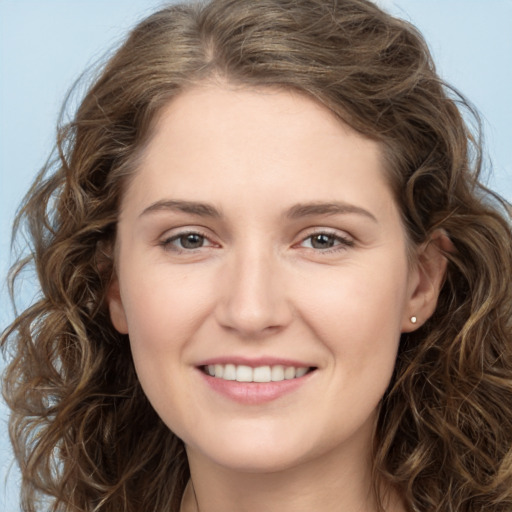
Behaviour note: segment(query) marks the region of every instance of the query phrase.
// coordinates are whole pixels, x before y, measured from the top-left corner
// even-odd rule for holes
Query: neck
[[[314,510],[325,512],[381,512],[374,490],[369,459],[344,464],[335,453],[289,468],[273,472],[251,472],[235,471],[201,459],[200,455],[188,450],[191,473],[191,480],[184,494],[181,512],[268,512],[307,512]],[[384,510],[391,512],[401,512],[405,510],[397,494],[390,489],[385,489],[382,494]]]

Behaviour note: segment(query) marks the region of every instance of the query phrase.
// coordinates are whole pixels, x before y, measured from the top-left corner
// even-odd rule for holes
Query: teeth
[[[271,368],[271,380],[274,381],[280,381],[284,380],[284,367],[280,365],[276,365]]]
[[[236,380],[239,382],[252,382],[253,380],[253,370],[250,366],[239,365],[236,369]],[[217,377],[217,372],[216,375]]]
[[[296,369],[293,367],[286,367],[284,371],[284,378],[285,380],[289,380],[294,378],[296,373]]]
[[[253,381],[256,382],[271,382],[271,370],[270,366],[261,366],[263,367],[258,367],[254,368],[253,373]]]
[[[237,371],[235,365],[231,364],[226,364],[228,365],[225,365],[222,378],[226,380],[236,380],[237,376]]]
[[[296,378],[302,377],[303,376],[307,373],[308,369],[309,368],[301,367],[296,369]]]
[[[271,366],[261,366],[253,368],[249,366],[229,364],[223,365],[219,363],[214,365],[209,365],[204,369],[208,375],[226,380],[242,382],[255,382],[260,383],[275,382],[303,377],[308,371],[309,367],[296,367],[279,365]]]

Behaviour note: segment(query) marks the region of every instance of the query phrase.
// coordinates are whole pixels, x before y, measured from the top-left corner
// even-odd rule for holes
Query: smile
[[[234,381],[248,383],[252,382],[257,383],[265,383],[296,379],[304,376],[312,369],[308,367],[299,367],[279,365],[268,365],[253,367],[245,365],[225,364],[213,364],[202,367],[202,370],[209,376],[228,381]]]

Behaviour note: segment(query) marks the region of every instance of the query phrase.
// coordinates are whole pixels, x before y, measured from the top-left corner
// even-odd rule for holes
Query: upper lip
[[[227,365],[225,364],[243,365],[255,368],[255,367],[268,366],[275,366],[280,365],[290,367],[313,367],[315,366],[307,362],[277,357],[266,357],[264,356],[255,358],[251,358],[240,356],[221,356],[205,359],[197,364],[198,367],[218,364]]]

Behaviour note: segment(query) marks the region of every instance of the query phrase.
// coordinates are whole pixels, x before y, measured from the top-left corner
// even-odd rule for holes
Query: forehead
[[[160,113],[155,123],[152,136],[144,152],[132,184],[127,191],[127,196],[140,202],[154,200],[164,194],[174,197],[212,202],[223,200],[243,198],[247,205],[260,200],[267,202],[270,197],[297,203],[318,200],[344,200],[372,202],[387,200],[382,194],[383,189],[388,190],[382,150],[378,143],[363,136],[345,124],[325,107],[305,96],[292,91],[272,89],[253,89],[209,84],[192,88],[173,99]]]

